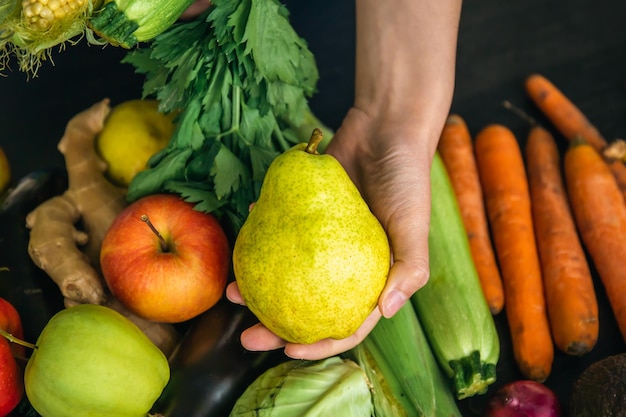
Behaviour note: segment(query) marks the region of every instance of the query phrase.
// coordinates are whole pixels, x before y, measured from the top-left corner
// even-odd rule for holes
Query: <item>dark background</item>
[[[502,123],[511,128],[523,145],[528,128],[528,124],[501,106],[504,99],[510,100],[541,121],[545,121],[526,97],[523,87],[524,78],[532,72],[542,73],[555,82],[583,111],[608,139],[626,136],[626,2],[619,0],[606,1],[580,0],[567,1],[549,0],[484,0],[464,2],[459,38],[456,87],[452,111],[462,114],[473,134],[489,123]],[[112,47],[87,46],[83,41],[53,54],[53,62],[44,63],[36,78],[28,79],[14,67],[0,78],[0,144],[7,152],[15,179],[41,168],[62,167],[63,161],[56,148],[68,118],[106,96],[114,103],[140,96],[143,78],[133,73],[133,67],[119,63],[126,52]],[[350,105],[353,93],[354,51],[354,3],[349,1],[311,2],[293,0],[286,3],[291,12],[293,26],[306,39],[317,58],[320,74],[319,91],[311,101],[312,110],[332,128],[336,128]],[[546,384],[557,392],[564,404],[569,396],[572,381],[589,364],[605,356],[626,350],[596,276],[598,295],[602,306],[600,339],[593,352],[581,358],[567,357],[557,352],[552,374]],[[502,339],[502,356],[498,368],[498,380],[491,391],[508,381],[520,378],[512,358],[505,320],[503,314],[496,318]],[[487,396],[481,396],[460,402],[465,416],[479,415]],[[563,151],[566,141],[553,130]]]

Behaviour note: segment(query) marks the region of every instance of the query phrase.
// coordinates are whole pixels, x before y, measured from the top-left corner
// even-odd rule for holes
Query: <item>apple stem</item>
[[[21,345],[25,347],[33,349],[33,350],[38,349],[38,346],[15,337],[10,333],[0,328],[0,335],[5,338],[11,342]]]
[[[309,140],[307,145],[304,150],[306,152],[310,154],[318,154],[317,150],[318,146],[321,142],[323,139],[323,132],[318,128],[314,128],[314,129]]]
[[[159,239],[161,244],[161,248],[163,252],[167,252],[170,250],[166,241],[149,219],[148,215],[144,214],[141,216],[141,220],[146,223],[153,232]]]

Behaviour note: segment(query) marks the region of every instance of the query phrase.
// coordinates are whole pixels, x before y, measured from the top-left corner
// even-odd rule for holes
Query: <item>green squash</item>
[[[165,356],[147,337],[141,330],[125,317],[110,308],[98,305],[82,304],[62,310],[50,319],[37,340],[37,348],[30,357],[25,370],[25,384],[26,394],[34,409],[43,417],[145,417],[169,380],[170,374],[169,364]]]

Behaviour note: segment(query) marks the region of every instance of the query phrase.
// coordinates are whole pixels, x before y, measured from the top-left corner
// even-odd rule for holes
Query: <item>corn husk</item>
[[[365,371],[373,388],[374,417],[461,417],[454,395],[443,371],[439,366],[431,349],[417,316],[411,303],[407,303],[390,319],[382,318],[363,342],[351,350],[349,354]]]
[[[78,42],[88,30],[87,26],[89,17],[95,8],[99,7],[102,0],[88,0],[78,3],[61,18],[50,18],[46,25],[41,22],[33,22],[22,10],[22,0],[9,0],[0,6],[0,72],[9,66],[9,62],[12,57],[16,58],[20,70],[32,75],[36,74],[43,61],[51,60],[53,49],[63,50],[66,43],[74,44]]]

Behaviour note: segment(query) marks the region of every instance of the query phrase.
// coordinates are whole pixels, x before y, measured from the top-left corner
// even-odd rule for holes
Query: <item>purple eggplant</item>
[[[266,370],[288,359],[281,350],[265,352],[253,352],[245,350],[241,345],[239,337],[241,332],[258,321],[246,307],[231,303],[225,297],[213,307],[191,322],[181,344],[170,360],[171,366],[171,378],[161,397],[154,406],[153,411],[167,417],[202,417],[225,416],[229,414],[236,401],[250,384]]]

